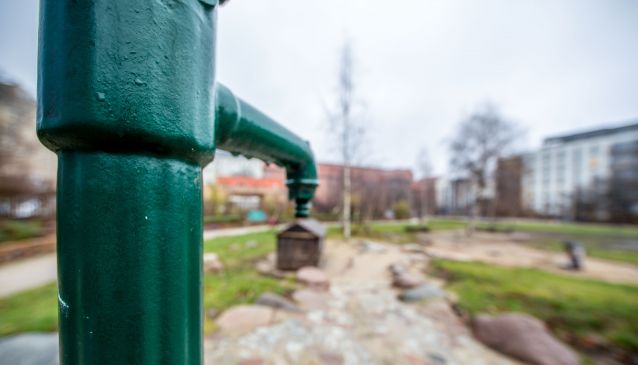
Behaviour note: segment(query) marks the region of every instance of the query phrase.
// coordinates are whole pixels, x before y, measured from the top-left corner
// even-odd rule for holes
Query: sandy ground
[[[43,285],[56,280],[57,276],[56,254],[47,254],[39,257],[26,259],[15,263],[11,263],[0,266],[0,298],[14,294],[23,290]]]
[[[544,251],[531,248],[505,234],[476,232],[469,238],[462,232],[454,231],[432,233],[430,237],[432,244],[427,250],[428,254],[434,257],[463,261],[476,261],[514,267],[530,267],[572,276],[593,278],[610,282],[638,284],[638,266],[593,258],[587,258],[585,262],[585,270],[576,272],[560,269],[561,265],[567,262],[566,254],[561,253]]]

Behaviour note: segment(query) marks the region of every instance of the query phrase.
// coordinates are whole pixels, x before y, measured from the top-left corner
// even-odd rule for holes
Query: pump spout
[[[220,148],[234,154],[240,154],[249,158],[254,157],[262,160],[267,163],[274,163],[285,168],[287,177],[286,184],[289,190],[289,199],[294,200],[296,205],[295,216],[301,218],[308,217],[312,199],[318,184],[317,170],[315,160],[309,143],[279,124],[257,109],[236,96],[224,85],[217,83],[216,87],[215,124],[215,140],[216,148]]]

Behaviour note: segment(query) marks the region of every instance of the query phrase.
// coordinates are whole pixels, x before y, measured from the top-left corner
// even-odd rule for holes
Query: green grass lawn
[[[405,229],[416,225],[408,223],[404,221],[388,221],[386,222],[374,222],[363,224],[353,224],[352,229],[352,236],[358,238],[364,238],[382,240],[400,244],[403,243],[416,242],[418,238],[418,232],[409,232]],[[448,230],[463,229],[466,225],[465,221],[455,219],[435,218],[428,221],[427,227],[432,231]],[[328,228],[328,237],[338,239],[342,237],[341,232],[341,227],[336,227]]]
[[[58,301],[57,285],[53,283],[38,288],[27,291],[5,298],[0,299],[0,336],[23,332],[48,332],[56,330],[58,317],[57,307]]]
[[[6,220],[0,221],[0,243],[33,238],[42,235],[44,228],[44,223],[38,219],[34,219],[32,220]]]
[[[209,240],[204,243],[204,251],[218,253],[225,266],[225,271],[219,275],[205,274],[204,281],[204,305],[206,310],[214,308],[218,313],[236,304],[253,302],[261,293],[268,291],[285,294],[293,290],[295,286],[294,282],[285,281],[259,275],[252,267],[255,260],[273,251],[275,247],[275,231],[269,231],[230,237],[223,237]],[[49,284],[44,286],[30,290],[5,298],[0,299],[0,336],[23,332],[35,331],[48,332],[57,330],[57,284]],[[205,325],[205,331],[209,333],[214,330],[214,322],[206,316]]]
[[[544,320],[559,337],[574,344],[589,334],[602,335],[610,345],[627,353],[638,353],[638,286],[614,284],[594,280],[577,278],[549,273],[534,269],[508,268],[480,263],[437,260],[434,264],[435,273],[447,279],[449,284],[448,288],[458,294],[460,308],[470,314],[482,313],[525,312]]]

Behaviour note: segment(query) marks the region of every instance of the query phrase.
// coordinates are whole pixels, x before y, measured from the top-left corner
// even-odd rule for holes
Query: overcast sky
[[[355,59],[355,76],[358,98],[366,107],[366,122],[369,126],[367,164],[390,167],[414,167],[421,146],[428,147],[437,174],[445,171],[448,159],[446,144],[459,120],[482,103],[489,101],[499,106],[503,114],[527,128],[527,137],[521,144],[520,149],[537,147],[544,136],[618,123],[638,118],[638,0],[457,1],[395,0],[391,1],[361,0],[232,0],[219,11],[218,78],[241,96],[311,142],[320,161],[336,161],[338,157],[330,140],[323,106],[334,94],[339,51],[345,39],[352,40]],[[0,69],[35,94],[36,76],[38,0],[1,0],[0,5]]]

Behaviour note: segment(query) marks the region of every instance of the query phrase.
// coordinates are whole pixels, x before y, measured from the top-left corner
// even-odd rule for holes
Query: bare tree
[[[428,211],[430,203],[429,201],[429,194],[425,179],[431,176],[432,172],[432,166],[429,153],[426,147],[422,147],[419,152],[417,159],[417,172],[421,181],[420,182],[419,187],[417,191],[419,195],[418,197],[419,201],[419,211],[421,218],[424,218]]]
[[[422,147],[419,152],[417,159],[417,171],[420,178],[429,177],[432,173],[433,168],[431,162],[430,155],[426,147]]]
[[[342,47],[339,62],[338,82],[335,107],[328,111],[330,123],[330,132],[336,142],[343,168],[343,180],[342,213],[343,235],[347,241],[351,235],[351,217],[352,195],[351,166],[360,155],[364,138],[364,129],[361,123],[361,119],[357,117],[358,108],[361,104],[357,102],[355,95],[354,72],[352,49],[351,43],[346,41]]]
[[[452,170],[465,177],[470,179],[474,192],[471,213],[473,219],[479,215],[480,202],[484,200],[489,178],[494,170],[497,161],[513,144],[521,135],[522,131],[515,123],[504,118],[500,113],[497,108],[490,104],[485,104],[461,122],[450,144],[451,158],[450,162]],[[470,231],[474,228],[472,223]]]

